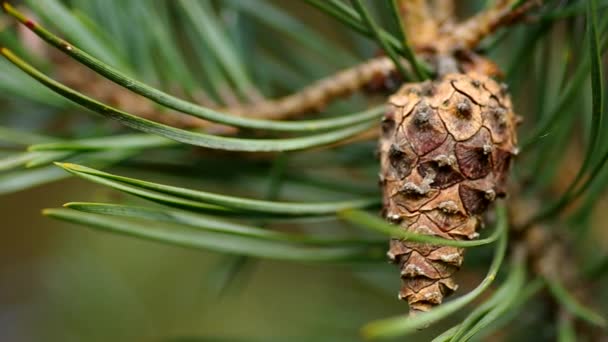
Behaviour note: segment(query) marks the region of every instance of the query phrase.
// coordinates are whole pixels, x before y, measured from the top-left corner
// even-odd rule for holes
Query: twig
[[[430,6],[429,8],[427,0],[399,0],[398,4],[401,16],[405,25],[405,30],[406,34],[413,46],[420,50],[423,49],[429,45],[433,45],[439,35],[438,25],[434,18]]]
[[[317,81],[297,92],[287,96],[275,99],[262,100],[256,103],[242,104],[220,109],[221,111],[244,116],[277,120],[294,118],[300,115],[320,110],[328,103],[338,98],[347,96],[363,88],[372,83],[385,79],[395,72],[395,68],[391,60],[387,57],[377,57]],[[164,110],[146,99],[119,86],[97,75],[93,72],[70,59],[60,55],[55,57],[55,63],[58,67],[57,72],[60,81],[71,87],[89,94],[102,102],[119,107],[129,112],[138,113],[139,116],[176,127],[199,129],[218,134],[235,134],[237,130],[228,126],[216,124],[198,118]],[[201,103],[206,106],[215,107],[212,103]],[[406,62],[402,61],[405,67],[410,68]]]
[[[257,103],[228,108],[225,111],[240,115],[246,115],[259,118],[270,119],[285,119],[292,118],[301,114],[320,110],[331,101],[338,98],[347,96],[363,88],[374,81],[386,79],[395,71],[395,66],[388,57],[383,56],[372,59],[319,80],[293,94],[281,98],[270,100],[264,100]],[[409,69],[409,65],[402,61],[405,67]]]
[[[436,21],[440,27],[443,27],[451,24],[454,20],[455,9],[455,5],[454,0],[435,0],[433,8],[434,16]]]
[[[457,25],[437,44],[437,50],[443,52],[453,50],[454,48],[467,49],[472,49],[479,44],[481,40],[490,35],[500,28],[514,23],[523,18],[528,11],[539,5],[542,2],[538,0],[526,0],[514,8],[511,6],[510,1],[498,1],[495,6],[479,13]]]
[[[404,20],[401,17],[399,13],[399,7],[398,0],[391,0],[390,3],[391,9],[391,13],[394,21],[398,28],[399,37],[402,41],[405,49],[404,53],[405,57],[410,63],[415,72],[419,82],[420,81],[425,80],[429,78],[428,74],[424,68],[420,64],[417,59],[410,43],[406,32]]]
[[[384,38],[381,33],[382,31],[363,4],[362,0],[351,0],[351,2],[359,14],[361,18],[364,23],[374,35],[377,41],[384,51],[391,59],[398,70],[404,79],[411,79],[410,74],[406,68],[401,64],[399,55],[397,53],[392,47]]]
[[[582,305],[577,301],[592,302],[587,287],[589,283],[581,281],[583,274],[572,252],[573,248],[569,244],[569,240],[554,227],[549,228],[540,224],[530,225],[524,224],[529,220],[525,216],[532,215],[538,208],[538,203],[532,199],[525,199],[516,194],[515,199],[511,201],[511,217],[516,218],[513,226],[514,246],[525,250],[526,252],[531,272],[545,280],[544,291],[553,295],[545,297],[557,308],[568,310],[571,314],[575,313],[577,319],[587,320],[595,325],[602,326],[606,324],[604,319]]]
[[[378,57],[318,81],[296,93],[282,98],[268,100],[264,99],[257,102],[225,107],[221,110],[236,115],[275,120],[287,119],[321,109],[332,100],[349,95],[375,81],[384,80],[395,72],[395,66],[388,57]],[[83,77],[75,63],[64,61],[63,68],[59,68],[59,75],[68,86],[87,92],[101,101],[120,107],[128,111],[137,112],[140,116],[177,127],[198,129],[217,134],[234,134],[238,131],[234,128],[209,122],[204,120],[164,110],[142,98],[95,76]],[[513,12],[510,7],[503,4],[493,9],[461,24],[448,42],[452,47],[475,44],[482,36],[498,26],[517,17],[527,9],[532,2],[527,2]],[[438,26],[431,14],[428,4],[425,0],[399,0],[400,9],[407,25],[406,30],[410,31],[417,41],[425,42],[432,47],[436,42]],[[411,72],[411,66],[404,60],[400,65]],[[435,3],[449,5],[452,1],[442,0]],[[442,16],[449,16],[452,11],[448,8]],[[216,107],[211,103],[206,103],[206,107]],[[69,74],[79,76],[70,78]]]

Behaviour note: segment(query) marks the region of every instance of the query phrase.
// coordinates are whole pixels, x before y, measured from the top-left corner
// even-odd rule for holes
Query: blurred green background
[[[261,260],[176,247],[97,231],[43,217],[40,209],[58,207],[69,201],[85,201],[150,205],[146,202],[74,177],[52,182],[53,177],[65,174],[58,168],[39,186],[14,176],[45,169],[39,168],[0,173],[0,228],[0,341],[359,341],[361,325],[376,319],[407,313],[407,305],[396,298],[399,282],[397,268],[381,260],[367,263],[313,264]],[[193,101],[201,91],[222,104],[221,89],[228,90],[238,97],[238,87],[225,72],[216,74],[218,59],[209,57],[210,44],[182,7],[169,1],[143,0],[31,0],[17,3],[72,41],[144,81]],[[590,95],[586,86],[576,86],[564,107],[557,100],[566,92],[562,86],[587,57],[580,47],[584,26],[579,5],[577,13],[512,29],[481,45],[506,71],[518,112],[526,117],[525,133],[547,118],[556,104],[560,110],[549,138],[535,139],[529,151],[524,152],[515,176],[536,197],[552,200],[573,178],[572,166],[581,163],[582,144],[589,129],[585,121],[590,115]],[[214,155],[186,146],[140,151],[136,157],[113,166],[110,172],[178,186],[254,198],[269,198],[277,165],[286,157],[285,178],[275,196],[281,200],[339,200],[362,194],[380,196],[376,185],[378,169],[374,141],[353,144],[340,149],[247,157],[240,154]],[[293,92],[321,77],[379,54],[378,46],[301,1],[267,1],[287,17],[259,6],[257,13],[246,6],[260,0],[198,1],[210,7],[252,81],[264,96],[275,97]],[[3,60],[0,65],[0,126],[70,139],[125,133],[129,131],[70,104],[36,84]],[[555,308],[539,297],[526,303],[509,327],[512,334],[505,338],[500,332],[479,338],[491,341],[555,340],[555,325],[548,324]],[[26,45],[30,61],[59,79],[64,65],[78,76],[81,71],[19,28],[6,15],[0,15],[0,39],[15,50]],[[608,179],[604,173],[597,192],[589,195],[591,215],[575,222],[589,228],[594,245],[584,245],[580,254],[601,257],[607,245],[605,232],[601,231],[605,202],[599,200]],[[287,231],[332,235],[368,236],[363,231],[335,220],[281,223],[251,220],[255,224]],[[482,281],[493,253],[493,245],[468,250],[463,270],[458,274],[459,294],[465,294]],[[384,101],[387,94],[358,94],[330,105],[319,113],[319,117],[355,112]],[[426,341],[465,318],[465,310],[420,333],[394,341]],[[488,1],[464,1],[459,13],[464,16],[484,7]],[[387,19],[386,8],[367,1],[377,17]],[[168,51],[178,51],[183,64],[174,64]],[[572,137],[571,147],[565,154],[559,143]],[[556,11],[576,1],[554,1]],[[593,296],[599,306],[606,301],[604,291]],[[2,145],[2,157],[19,150]],[[475,307],[492,294],[494,287],[471,306]],[[498,286],[506,275],[500,273]],[[585,73],[577,85],[587,80]]]
[[[40,208],[53,207],[73,199],[103,201],[111,197],[116,200],[117,193],[77,179],[70,179],[0,197],[0,213],[4,219],[0,273],[0,334],[3,341],[354,341],[360,340],[359,328],[369,321],[387,316],[405,314],[408,306],[396,299],[399,282],[393,265],[386,264],[356,265],[322,265],[269,261],[248,261],[236,274],[232,273],[240,260],[225,255],[192,250],[95,231],[40,216]],[[459,317],[454,317],[420,334],[404,339],[410,341],[426,340],[458,321]],[[482,275],[464,271],[458,277],[461,282],[460,293],[465,293],[481,281]],[[476,264],[473,260],[479,252],[468,253],[467,264]]]

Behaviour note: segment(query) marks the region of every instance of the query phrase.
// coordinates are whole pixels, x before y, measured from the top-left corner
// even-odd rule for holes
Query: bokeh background
[[[407,305],[396,299],[399,281],[396,268],[382,261],[372,263],[312,264],[262,260],[182,248],[97,231],[43,217],[40,210],[72,201],[147,203],[80,179],[64,178],[62,170],[23,174],[22,179],[12,172],[0,174],[0,341],[359,341],[361,325],[375,319],[407,313]],[[286,157],[291,176],[285,177],[275,197],[286,200],[327,200],[347,198],[353,194],[379,194],[375,182],[378,170],[374,156],[375,143],[368,140],[335,150],[246,157],[239,154],[215,155],[188,148],[146,151],[113,167],[111,172],[181,186],[263,199],[274,185],[272,177],[277,159]],[[87,25],[94,23],[138,78],[182,96],[197,99],[197,91],[210,88],[202,55],[198,55],[187,31],[196,31],[186,16],[167,1],[121,0],[34,0],[14,3],[80,44],[94,47],[95,40],[76,35],[63,25],[57,14],[66,9]],[[267,1],[294,18],[353,58],[338,61],[293,43],[293,36],[277,33],[270,24],[240,7],[249,0],[228,1],[232,6],[218,5],[217,1],[200,0],[210,5],[230,36],[261,92],[270,97],[285,95],[329,73],[380,53],[374,43],[358,36],[301,1]],[[36,85],[5,62],[0,63],[0,126],[58,137],[85,137],[128,132],[119,126],[85,112]],[[548,37],[555,44],[546,44],[525,56],[530,63],[520,66],[512,63],[511,49],[524,47],[531,31],[517,28],[491,53],[504,69],[519,71],[511,77],[517,108],[522,114],[537,110],[538,74],[535,68],[545,63],[543,55],[562,49],[561,38],[572,38],[560,28],[554,29]],[[59,79],[84,78],[96,84],[104,84],[15,26],[13,20],[0,13],[0,38],[26,48],[38,65]],[[551,340],[555,333],[553,326],[538,324],[554,310],[540,299],[524,303],[535,310],[523,310],[509,328],[516,333],[507,339],[498,334],[481,337],[486,340],[514,340],[536,335],[539,340]],[[159,48],[151,37],[157,36],[153,22],[167,10],[170,20],[157,27],[169,28],[189,70],[186,77],[159,60]],[[492,255],[492,246],[468,250],[463,272],[458,275],[462,294],[475,287],[483,278]],[[575,141],[551,171],[548,193],[561,191],[575,175],[572,166],[581,162],[581,143]],[[256,223],[288,231],[365,234],[346,224],[322,221],[287,224]],[[384,100],[386,94],[361,93],[324,108],[318,115],[353,112]],[[432,327],[399,341],[426,341],[466,316],[466,310]],[[608,240],[602,230],[604,201],[599,201],[597,213],[589,224],[599,252],[605,250]],[[468,1],[459,8],[461,17],[483,7],[486,1]],[[580,112],[589,112],[589,96],[580,96]],[[2,156],[17,151],[17,146],[1,145]],[[555,93],[560,91],[553,81],[546,85]],[[596,296],[598,304],[606,301],[605,293]],[[185,87],[186,78],[195,82],[193,88]],[[560,61],[549,64],[549,76]]]

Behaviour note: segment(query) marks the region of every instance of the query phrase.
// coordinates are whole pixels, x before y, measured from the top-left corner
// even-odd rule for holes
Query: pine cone
[[[440,80],[405,85],[389,99],[389,108],[383,122],[380,144],[381,172],[381,183],[383,190],[384,217],[407,231],[458,240],[473,239],[478,236],[477,230],[482,224],[482,215],[495,199],[505,195],[506,179],[511,159],[516,153],[516,120],[507,90],[492,79],[476,73],[448,74]],[[400,266],[402,283],[399,298],[408,301],[411,312],[429,310],[457,288],[453,276],[462,263],[464,250],[461,248],[415,243],[392,238],[388,255],[391,260]]]

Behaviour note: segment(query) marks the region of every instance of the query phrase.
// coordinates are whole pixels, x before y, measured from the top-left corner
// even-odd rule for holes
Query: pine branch
[[[439,35],[439,28],[433,16],[434,14],[427,0],[398,0],[398,6],[407,37],[409,37],[413,46],[417,49],[423,49],[433,44],[437,39]]]
[[[479,13],[461,23],[457,24],[447,35],[438,42],[436,46],[439,51],[449,51],[456,48],[459,49],[472,50],[485,38],[489,36],[504,26],[511,25],[523,19],[525,14],[536,7],[540,5],[541,1],[535,0],[526,0],[517,6],[512,6],[509,1],[498,1],[495,6]]]

